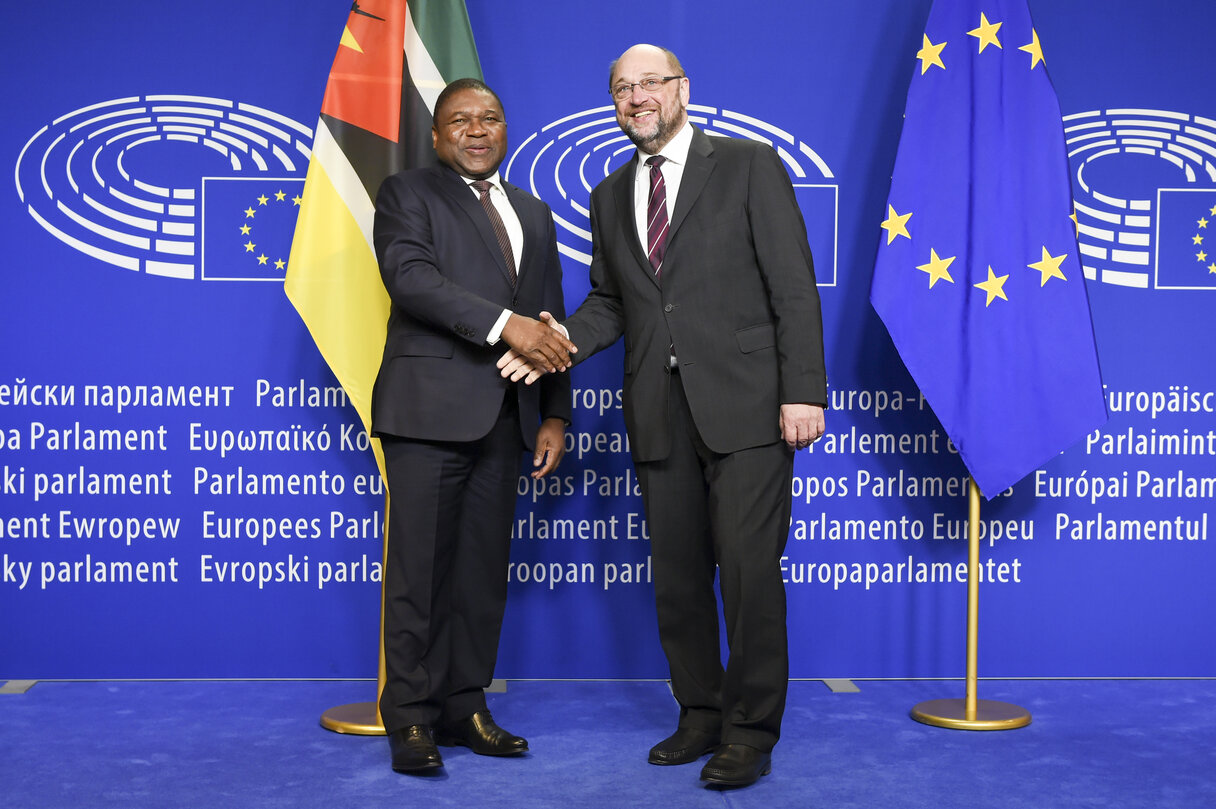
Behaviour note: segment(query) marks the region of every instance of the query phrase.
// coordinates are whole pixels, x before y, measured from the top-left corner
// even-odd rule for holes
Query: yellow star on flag
[[[247,218],[254,218],[256,211],[251,207],[245,210],[244,212]]]
[[[1203,240],[1203,236],[1197,234],[1193,236],[1193,244],[1198,245],[1202,244]]]
[[[1026,45],[1019,47],[1019,49],[1030,54],[1031,58],[1031,71],[1040,63],[1044,61],[1042,53],[1041,46],[1036,30],[1032,29],[1032,41]]]
[[[1202,229],[1206,229],[1208,222],[1207,218],[1202,218],[1197,221],[1197,226]]]
[[[979,53],[982,53],[989,44],[994,45],[1000,49],[1004,49],[997,36],[999,30],[1003,23],[999,22],[990,24],[983,12],[981,16],[980,26],[967,32],[970,35],[978,38]]]
[[[990,265],[988,268],[988,277],[986,281],[975,284],[974,286],[983,290],[987,296],[985,306],[988,306],[998,297],[1004,300],[1008,301],[1003,289],[1003,285],[1009,276],[1008,275],[996,276]]]
[[[1216,263],[1211,263],[1213,264],[1209,264],[1208,268],[1210,274],[1216,274]]]
[[[931,290],[938,280],[945,280],[953,283],[953,279],[948,272],[948,267],[957,257],[941,258],[936,254],[935,250],[931,248],[931,257],[930,262],[921,265],[917,265],[917,269],[926,272],[929,276],[929,287]]]
[[[1044,286],[1050,278],[1058,278],[1062,280],[1067,280],[1059,267],[1068,254],[1063,254],[1057,257],[1052,257],[1044,245],[1042,248],[1042,257],[1040,261],[1028,265],[1029,268],[1039,271],[1041,274],[1041,286]]]
[[[254,252],[256,245],[252,241],[248,241],[244,246],[247,252]]]
[[[268,197],[263,194],[257,198],[258,205],[266,205],[268,201]]]
[[[889,203],[888,208],[888,218],[881,223],[881,227],[887,231],[887,245],[891,244],[895,237],[902,235],[907,238],[911,238],[907,228],[907,221],[913,213],[900,214],[896,213],[895,209]]]
[[[299,195],[294,196],[292,201],[295,206],[300,206],[302,202],[302,197]]]
[[[923,37],[923,44],[921,49],[917,53],[916,57],[921,60],[921,71],[922,75],[927,71],[930,66],[935,65],[945,70],[945,67],[940,56],[942,50],[947,43],[944,41],[938,44],[932,43],[926,33]]]
[[[1213,206],[1210,210],[1210,214],[1214,216],[1216,216],[1216,206]]]
[[[251,232],[251,228],[248,224],[240,226],[240,230],[242,235],[247,235]]]
[[[268,260],[268,256],[264,254],[258,256],[257,260],[259,265],[265,265]]]
[[[1207,258],[1207,254],[1202,250],[1196,254],[1197,260],[1200,262],[1204,262]]]
[[[1069,219],[1073,221],[1074,225],[1075,235],[1079,236],[1079,222],[1074,208],[1074,211],[1069,215]]]
[[[276,201],[285,201],[286,193],[280,190],[275,193],[275,197]]]
[[[362,48],[350,30],[348,25],[344,30],[340,40],[340,46],[348,47],[360,53],[364,52]]]
[[[274,262],[276,269],[283,270],[286,264],[286,263],[283,259],[279,259]]]

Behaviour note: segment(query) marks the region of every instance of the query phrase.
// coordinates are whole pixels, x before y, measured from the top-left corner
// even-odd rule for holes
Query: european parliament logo
[[[514,152],[503,170],[503,177],[549,202],[557,230],[558,249],[563,255],[589,266],[592,248],[588,207],[592,188],[634,155],[634,146],[617,125],[613,106],[608,105],[578,112],[550,123],[530,135]],[[789,171],[806,225],[819,287],[833,287],[837,282],[839,187],[827,162],[807,144],[781,128],[743,114],[719,108],[689,104],[688,118],[712,137],[744,137],[773,145]]]
[[[1216,290],[1216,120],[1170,111],[1125,108],[1085,112],[1064,116],[1066,139],[1074,174],[1074,197],[1078,240],[1086,278],[1123,286],[1164,290]]]
[[[310,153],[312,130],[268,109],[229,100],[191,95],[148,95],[104,101],[66,113],[34,133],[19,154],[15,172],[16,192],[32,218],[50,235],[87,256],[117,268],[168,278],[243,281],[282,281]]]

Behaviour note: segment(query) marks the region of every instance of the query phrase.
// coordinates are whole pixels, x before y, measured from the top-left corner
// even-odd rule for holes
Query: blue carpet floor
[[[507,694],[490,694],[490,706],[503,726],[528,737],[533,752],[520,760],[479,757],[462,748],[443,748],[446,766],[440,777],[420,778],[392,773],[385,738],[334,734],[318,726],[319,713],[332,706],[372,699],[374,682],[41,682],[24,694],[0,694],[0,807],[19,809],[79,809],[175,807],[374,809],[378,807],[580,807],[806,807],[840,809],[975,807],[1213,809],[1216,800],[1216,681],[1052,681],[982,681],[980,698],[1012,702],[1032,711],[1033,723],[1025,729],[996,732],[955,731],[920,725],[907,717],[912,705],[928,699],[963,697],[958,681],[859,681],[860,693],[832,693],[819,681],[792,683],[782,740],[774,752],[773,773],[750,788],[726,791],[705,788],[698,780],[700,765],[657,767],[646,764],[646,750],[674,728],[675,709],[666,684],[658,682],[510,682]]]

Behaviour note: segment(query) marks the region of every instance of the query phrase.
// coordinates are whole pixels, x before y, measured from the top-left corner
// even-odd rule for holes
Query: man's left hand
[[[803,404],[782,404],[780,410],[780,426],[783,439],[791,449],[797,450],[806,448],[823,434],[825,429],[825,418],[823,408],[817,405]]]

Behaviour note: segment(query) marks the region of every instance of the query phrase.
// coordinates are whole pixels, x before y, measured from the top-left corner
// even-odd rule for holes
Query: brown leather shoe
[[[443,767],[442,758],[436,746],[431,727],[424,725],[413,725],[393,732],[388,736],[393,770],[402,773],[416,773]]]
[[[655,745],[649,752],[648,760],[650,764],[663,765],[680,765],[694,762],[703,755],[716,749],[720,741],[719,734],[692,728],[679,728],[674,734]]]
[[[436,739],[438,744],[446,746],[464,746],[470,748],[476,754],[489,756],[511,756],[523,754],[528,751],[528,742],[523,738],[509,733],[497,725],[488,710],[482,710],[463,720],[439,727],[436,731]]]
[[[726,744],[721,746],[705,765],[699,778],[715,785],[733,787],[747,786],[754,783],[762,776],[771,773],[771,753],[741,744]]]

